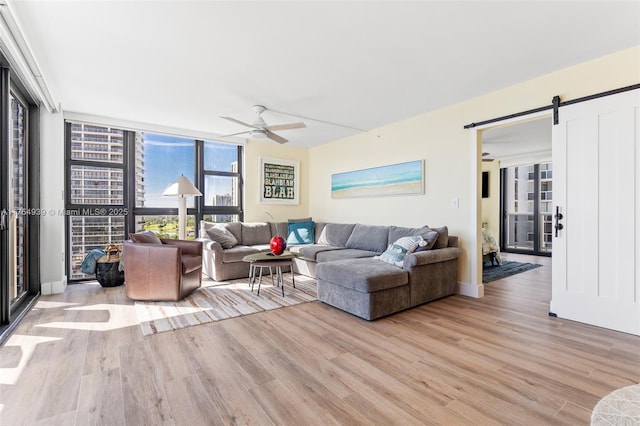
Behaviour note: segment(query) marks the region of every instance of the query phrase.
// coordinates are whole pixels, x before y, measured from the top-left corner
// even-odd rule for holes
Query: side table
[[[289,266],[291,271],[293,287],[295,288],[295,276],[293,268],[293,258],[300,256],[297,253],[285,252],[277,256],[266,252],[262,252],[245,256],[242,260],[246,262],[250,262],[250,281],[251,289],[253,290],[256,279],[258,279],[258,287],[257,294],[259,295],[264,267],[265,268],[269,268],[272,275],[272,268],[275,268],[276,276],[276,285],[281,286],[282,290],[282,296],[285,297],[282,271],[282,267]]]

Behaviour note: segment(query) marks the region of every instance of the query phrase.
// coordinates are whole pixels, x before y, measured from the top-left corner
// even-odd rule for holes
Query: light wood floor
[[[364,321],[319,302],[315,302],[143,338],[137,324],[132,302],[126,299],[122,287],[107,289],[85,284],[69,286],[63,294],[43,297],[0,350],[0,424],[5,425],[129,425],[272,424],[285,425],[378,424],[383,425],[478,424],[588,424],[593,406],[612,390],[640,382],[640,338],[548,316],[551,272],[549,258],[535,258],[546,266],[486,286],[484,299],[454,296],[373,322]],[[521,260],[521,256],[503,255],[508,259]]]

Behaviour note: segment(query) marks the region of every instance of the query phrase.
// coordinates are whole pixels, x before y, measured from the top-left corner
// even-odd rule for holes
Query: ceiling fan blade
[[[306,127],[305,123],[301,122],[284,124],[277,125],[273,125],[265,126],[265,129],[272,131],[284,130],[295,129],[304,128]]]
[[[250,131],[245,131],[241,132],[230,134],[222,135],[218,137],[222,138],[229,137],[243,134],[250,133]]]
[[[232,117],[223,116],[219,117],[236,123],[237,123],[245,126],[250,128],[254,128],[254,126],[250,124],[243,122]]]
[[[274,133],[267,129],[265,129],[266,136],[271,139],[277,142],[282,144],[288,142],[288,140]]]

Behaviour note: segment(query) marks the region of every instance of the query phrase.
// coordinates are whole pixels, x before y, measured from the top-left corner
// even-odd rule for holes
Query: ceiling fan
[[[482,158],[482,161],[485,162],[492,162],[495,160],[491,158]],[[485,157],[491,155],[490,153],[486,152],[482,152],[482,157]]]
[[[304,128],[307,126],[302,122],[276,125],[267,125],[265,121],[262,119],[261,115],[267,108],[261,105],[255,105],[251,107],[257,116],[251,124],[249,124],[231,117],[220,117],[222,118],[242,125],[251,128],[249,130],[224,136],[233,136],[248,133],[250,138],[268,138],[282,144],[288,142],[288,140],[273,132],[274,131]]]

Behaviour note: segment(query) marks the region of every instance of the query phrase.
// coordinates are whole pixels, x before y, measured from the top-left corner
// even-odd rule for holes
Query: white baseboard
[[[41,295],[49,295],[63,293],[65,290],[67,285],[66,281],[47,282],[41,283]]]
[[[480,298],[484,297],[484,285],[481,283],[477,285],[469,283],[458,283],[457,288],[457,294],[463,295],[476,298]]]

